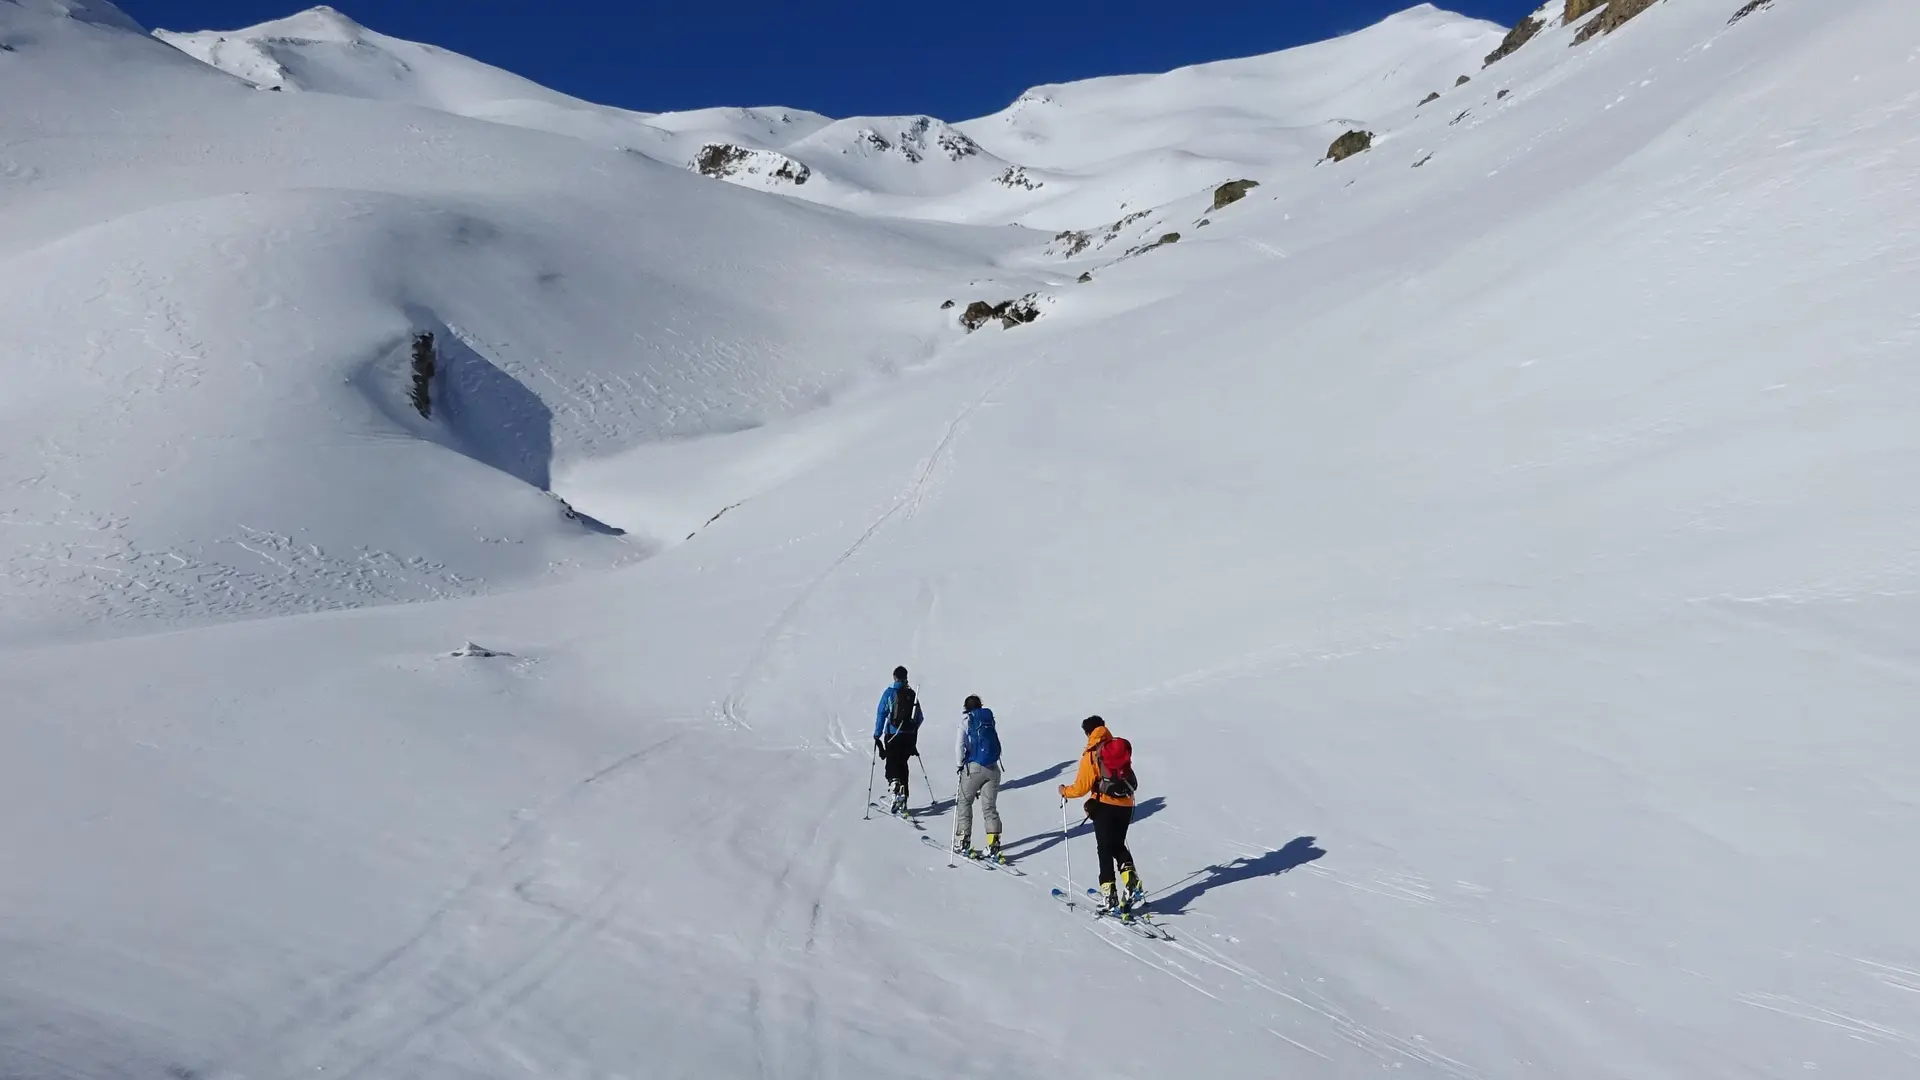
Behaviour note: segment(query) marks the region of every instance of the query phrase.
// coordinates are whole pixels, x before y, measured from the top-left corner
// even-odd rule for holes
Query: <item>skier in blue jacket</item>
[[[976,695],[965,698],[965,710],[956,745],[958,762],[956,825],[954,849],[957,853],[1003,861],[1001,846],[1002,823],[997,807],[997,796],[1002,775],[1001,748],[994,715]],[[973,803],[977,800],[981,803],[981,817],[986,833],[986,847],[984,853],[972,850]]]
[[[885,777],[891,793],[890,813],[907,815],[910,760],[917,755],[917,735],[924,718],[914,690],[908,683],[908,670],[902,666],[894,669],[894,681],[882,694],[877,707],[874,734],[875,753],[885,761]]]

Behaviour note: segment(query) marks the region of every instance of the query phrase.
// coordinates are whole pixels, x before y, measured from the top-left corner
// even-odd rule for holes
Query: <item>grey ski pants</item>
[[[972,834],[973,807],[976,800],[980,801],[982,823],[988,835],[1002,833],[1002,823],[997,807],[997,800],[1002,772],[1000,765],[984,766],[970,762],[959,775],[957,799],[957,839],[970,842]]]

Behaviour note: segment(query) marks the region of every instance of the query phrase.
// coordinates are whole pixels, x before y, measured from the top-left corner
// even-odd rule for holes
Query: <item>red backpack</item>
[[[1131,798],[1137,789],[1137,780],[1131,764],[1131,745],[1128,740],[1110,736],[1093,750],[1092,755],[1097,775],[1094,790],[1098,794],[1120,798]]]

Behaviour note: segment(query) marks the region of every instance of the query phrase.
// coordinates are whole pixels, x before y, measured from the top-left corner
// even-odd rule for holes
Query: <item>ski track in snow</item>
[[[897,517],[913,518],[937,487],[937,472],[971,416],[1033,365],[1045,359],[1043,354],[1007,372],[976,397],[969,399],[943,428],[942,435],[925,458],[918,461],[911,482],[863,532],[814,578],[807,582],[766,629],[734,681],[733,687],[715,709],[715,716],[725,725],[745,730],[753,730],[742,714],[751,684],[774,659],[785,638],[792,632],[809,604],[822,589]],[[922,607],[922,622],[934,612],[932,598]],[[844,728],[837,741],[846,749],[850,749]]]
[[[1290,991],[1270,977],[1202,941],[1182,926],[1186,916],[1157,917],[1158,923],[1174,935],[1172,939],[1146,943],[1126,928],[1094,919],[1084,911],[1086,901],[1078,898],[1068,916],[1080,920],[1081,928],[1127,958],[1242,1018],[1253,1020],[1261,1030],[1303,1052],[1324,1061],[1335,1060],[1304,1040],[1316,1029],[1369,1055],[1385,1067],[1399,1068],[1411,1063],[1427,1066],[1434,1074],[1461,1080],[1478,1080],[1486,1074],[1433,1048],[1421,1037],[1404,1037],[1359,1021],[1324,995],[1301,982]],[[1044,898],[1055,883],[1070,889],[1078,886],[1047,874],[1029,873],[1024,877],[1000,876]],[[1215,936],[1234,937],[1231,924],[1221,924]],[[1161,896],[1182,885],[1182,881],[1155,891]],[[1269,1025],[1287,1025],[1294,1030],[1293,1036]]]
[[[542,898],[537,892],[546,860],[564,858],[564,833],[599,826],[617,807],[620,785],[681,737],[673,734],[581,778],[543,806],[530,811],[493,854],[404,943],[303,1010],[303,1015],[215,1074],[234,1078],[321,1073],[348,1078],[389,1074],[409,1052],[455,1028],[478,1046],[493,1020],[536,991],[581,948],[593,942],[620,913],[631,867],[604,866],[583,899],[566,902]]]
[[[819,841],[853,792],[851,785],[842,785],[812,813],[814,824],[805,842],[788,851],[774,880],[774,899],[765,912],[756,934],[747,1007],[753,1025],[762,1078],[822,1075],[827,1058],[819,992],[808,969],[814,962],[828,886],[837,870],[846,841],[846,833],[837,834],[818,862],[800,857],[821,854]],[[798,978],[784,974],[789,953],[802,970]],[[798,1051],[792,1045],[796,1027],[801,1033]],[[797,951],[790,942],[799,938]]]

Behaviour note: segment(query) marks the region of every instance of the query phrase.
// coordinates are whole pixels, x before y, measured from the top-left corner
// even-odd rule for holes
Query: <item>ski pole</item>
[[[957,786],[964,781],[956,777],[956,789],[954,819],[954,825],[949,845],[949,868],[956,868],[959,854],[959,845],[960,825],[959,808],[960,794]]]
[[[924,763],[924,759],[916,751],[915,758],[919,762],[923,776],[923,781],[926,787],[928,797],[930,801],[929,812],[931,812],[937,802],[937,797],[933,790],[929,776]]]
[[[956,774],[956,789],[954,813],[954,825],[952,835],[950,839],[950,867],[956,866],[961,828],[960,806],[961,800],[960,787],[965,783],[963,767]],[[969,807],[967,826],[971,829],[971,808]]]
[[[1061,801],[1062,827],[1063,840],[1062,844],[1066,859],[1067,894],[1070,903],[1074,900],[1076,895],[1074,889],[1071,866],[1071,851],[1067,811],[1067,800],[1063,797]]]
[[[869,785],[867,791],[867,807],[863,814],[863,820],[869,820],[873,803],[873,791],[875,771],[879,754],[877,746],[870,755]]]

